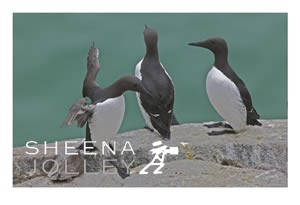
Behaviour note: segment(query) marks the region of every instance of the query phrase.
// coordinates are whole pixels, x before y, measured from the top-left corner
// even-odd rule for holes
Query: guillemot
[[[97,145],[101,144],[104,141],[110,141],[110,138],[116,135],[121,125],[124,116],[125,108],[125,103],[123,93],[128,90],[144,93],[145,95],[149,93],[144,87],[140,79],[130,75],[122,77],[114,83],[106,88],[102,88],[97,84],[96,79],[97,74],[100,69],[100,66],[98,56],[99,52],[94,43],[89,50],[88,58],[87,73],[84,80],[82,94],[83,98],[74,103],[69,110],[69,112],[63,124],[70,127],[76,120],[79,127],[83,127],[86,123],[86,135],[85,140],[89,142],[92,141],[97,141]],[[87,104],[85,100],[87,98],[91,99],[91,104]],[[93,147],[93,143],[86,143],[89,147]],[[82,149],[84,145],[82,144],[77,148]]]
[[[98,60],[99,52],[94,43],[89,50],[87,61],[87,73],[84,80],[82,92],[83,97],[73,104],[70,109],[64,122],[64,126],[71,126],[76,120],[78,127],[83,127],[86,123],[86,133],[85,140],[86,142],[81,144],[78,148],[83,150],[84,146],[93,147],[93,150],[97,150],[103,141],[110,142],[111,137],[116,135],[121,125],[124,116],[125,108],[125,102],[123,93],[128,90],[139,92],[150,95],[143,85],[141,80],[134,76],[129,75],[122,77],[114,83],[105,88],[101,88],[96,81],[96,76],[100,69],[99,58]],[[114,166],[115,166],[120,177],[124,178],[128,177],[127,168],[120,168],[117,163],[113,161],[109,162]],[[91,99],[91,104],[86,104],[86,98]],[[91,142],[92,141],[96,141],[96,146]]]
[[[171,78],[161,63],[159,59],[158,48],[158,37],[157,33],[154,29],[150,28],[145,25],[144,35],[144,39],[146,47],[146,53],[145,55],[136,66],[135,74],[142,82],[144,86],[151,94],[151,96],[143,93],[136,93],[138,103],[146,124],[146,128],[152,131],[155,131],[159,134],[165,139],[170,139],[171,134],[170,131],[170,126],[179,124],[175,117],[173,113],[174,97],[174,87]]]
[[[223,119],[229,123],[229,125],[221,122],[209,125],[205,125],[210,128],[221,126],[227,128],[232,128],[219,131],[213,131],[208,134],[212,135],[216,135],[228,133],[237,133],[246,129],[247,125],[253,125],[261,126],[262,124],[257,120],[260,116],[254,108],[250,94],[245,84],[242,79],[238,77],[238,76],[231,67],[228,62],[228,49],[226,41],[221,38],[211,38],[206,40],[189,44],[189,45],[201,47],[208,49],[214,54],[215,59],[214,64],[207,76],[206,81],[206,90],[211,103],[217,112]]]

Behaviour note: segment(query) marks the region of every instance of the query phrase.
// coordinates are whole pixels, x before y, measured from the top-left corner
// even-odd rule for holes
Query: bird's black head
[[[155,48],[157,47],[158,37],[157,33],[154,29],[150,28],[146,25],[145,24],[144,36],[144,40],[147,48]]]
[[[170,126],[171,126],[172,117],[172,113],[168,113],[164,110],[161,110],[161,111],[154,115],[150,114],[150,119],[153,126],[159,133],[164,140],[169,140],[171,136]]]
[[[226,41],[222,38],[209,38],[209,39],[202,41],[191,43],[190,43],[187,45],[202,47],[208,49],[214,53],[215,55],[222,54],[226,54],[228,53],[228,49]]]

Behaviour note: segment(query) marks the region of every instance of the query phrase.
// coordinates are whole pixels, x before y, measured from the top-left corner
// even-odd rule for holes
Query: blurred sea
[[[200,14],[195,13],[153,14],[144,13],[128,14],[109,13],[101,14],[30,14],[14,13],[13,19],[13,146],[24,146],[27,141],[32,140],[39,142],[61,140],[84,137],[86,129],[80,129],[75,127],[62,129],[61,125],[70,105],[81,96],[82,82],[86,72],[86,59],[89,48],[94,40],[100,51],[100,60],[101,68],[97,80],[101,86],[106,87],[125,74],[134,74],[136,63],[143,57],[145,50],[143,39],[144,24],[157,30],[159,37],[159,44],[160,60],[173,79],[176,93],[175,106],[175,113],[180,123],[199,122],[221,119],[211,106],[206,95],[205,84],[206,75],[213,63],[213,56],[208,50],[187,46],[187,43],[206,39],[210,37],[222,37],[226,39],[229,46],[229,60],[232,67],[245,82],[251,94],[255,108],[260,114],[262,119],[281,118],[287,118],[287,13],[271,14],[254,13],[250,14],[245,13],[223,14],[208,13]],[[144,123],[133,92],[126,92],[126,113],[120,132],[142,128]]]

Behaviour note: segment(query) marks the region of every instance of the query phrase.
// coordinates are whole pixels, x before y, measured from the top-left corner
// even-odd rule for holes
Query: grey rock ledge
[[[113,173],[113,169],[108,170],[109,174],[104,174],[102,164],[103,157],[99,153],[95,156],[72,156],[73,162],[70,166],[72,171],[78,171],[78,174],[63,175],[59,172],[48,176],[42,169],[42,165],[45,160],[63,160],[65,156],[61,154],[57,156],[52,152],[48,152],[46,156],[41,152],[35,155],[25,155],[26,147],[13,148],[13,182],[15,187],[42,186],[82,186],[105,187],[134,186],[134,187],[153,186],[189,186],[208,187],[206,186],[219,187],[227,186],[234,187],[246,186],[275,187],[287,187],[287,120],[262,120],[263,127],[255,127],[249,126],[245,132],[233,135],[229,134],[217,136],[208,136],[207,132],[213,129],[208,129],[200,123],[190,124],[184,124],[172,127],[172,138],[168,141],[163,141],[163,144],[170,146],[179,148],[179,154],[165,157],[165,166],[162,168],[163,174],[159,175],[153,175],[150,171],[148,175],[139,175],[138,172],[148,163],[152,160],[153,156],[149,151],[153,148],[151,143],[161,140],[159,136],[144,129],[121,133],[111,140],[116,141],[118,161],[123,160],[128,163],[134,160],[130,167],[131,174],[127,179],[122,179],[117,175]],[[123,156],[120,154],[126,141],[129,141],[135,153],[134,157],[131,152],[124,152]],[[64,151],[64,140],[58,143],[59,154]],[[44,166],[45,171],[50,171],[54,163],[51,161]],[[78,162],[86,161],[86,171],[89,173],[83,172],[83,164]],[[36,161],[36,171],[33,170],[33,161]],[[59,171],[65,167],[60,164]],[[74,139],[80,143],[83,139]],[[36,147],[43,148],[42,144]]]

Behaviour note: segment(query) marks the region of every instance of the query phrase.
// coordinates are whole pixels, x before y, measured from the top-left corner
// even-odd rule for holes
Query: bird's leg
[[[116,159],[112,156],[110,152],[107,152],[107,156],[106,159],[112,159],[108,162],[111,164],[116,168],[119,175],[123,180],[125,178],[131,175],[128,173],[127,172],[127,168],[126,168],[119,166],[120,162],[119,164],[117,159],[117,161],[115,161]],[[114,148],[112,144],[110,142],[109,145],[110,149],[112,149],[113,151]]]
[[[109,142],[109,146],[111,150],[115,150],[114,149],[113,145]]]
[[[98,149],[95,145],[94,147],[94,144],[90,142],[86,142],[86,140],[84,144],[84,142],[80,145],[77,147],[77,149],[82,150],[84,149],[84,145],[85,143],[85,147],[92,147],[90,148],[85,151],[90,152],[98,151]]]
[[[92,142],[90,141],[92,141],[91,136],[89,125],[89,124],[87,121],[86,128],[86,137],[85,141],[86,147],[92,147],[92,149],[88,149],[88,151],[96,151],[99,149],[95,146],[94,146]],[[79,146],[78,145],[77,149],[82,150],[84,149],[84,142]]]
[[[89,149],[85,149],[86,152],[95,152],[100,150],[95,146],[93,146],[95,145],[91,142],[86,141],[84,142],[79,146],[78,145],[77,149],[82,150],[84,150],[85,147],[89,147]],[[95,161],[97,158],[97,154],[95,155],[93,155]]]
[[[221,135],[226,134],[235,134],[237,133],[233,130],[223,130],[219,131],[212,131],[207,133],[208,135],[213,136]]]
[[[154,130],[149,127],[147,125],[143,127],[145,128],[143,129],[146,129],[152,132],[154,132]]]
[[[223,122],[218,122],[216,123],[208,124],[204,124],[205,127],[209,128],[213,128],[220,127],[232,129],[232,126],[227,123]]]
[[[129,176],[131,175],[128,173],[127,172],[127,168],[121,167],[119,167],[117,162],[115,161],[111,161],[113,160],[109,161],[117,170],[118,173],[121,178],[123,179]],[[110,158],[107,159],[114,159],[110,157]]]

